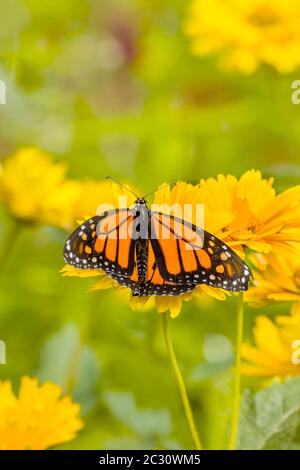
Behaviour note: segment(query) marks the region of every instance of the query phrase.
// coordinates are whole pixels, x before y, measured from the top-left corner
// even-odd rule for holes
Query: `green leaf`
[[[41,354],[40,365],[37,374],[41,381],[50,380],[59,385],[67,392],[71,389],[74,399],[81,404],[83,414],[89,411],[95,403],[96,399],[96,387],[100,374],[100,370],[98,358],[92,349],[82,345],[80,338],[80,333],[76,324],[67,324],[60,332],[50,338],[46,343]]]
[[[238,448],[243,450],[248,449],[252,450],[269,449],[288,449],[297,447],[297,442],[295,442],[297,428],[300,422],[300,417],[299,413],[300,405],[300,377],[286,380],[284,383],[274,383],[268,387],[254,394],[248,390],[245,391],[241,404],[241,414],[239,426]]]
[[[73,391],[73,396],[75,401],[81,404],[82,411],[83,413],[87,412],[95,405],[97,397],[96,391],[96,387],[99,379],[100,373],[99,361],[97,356],[93,350],[88,347],[83,347],[81,357],[78,366],[77,372],[75,375],[75,379]]]
[[[143,436],[152,437],[160,435],[168,435],[171,431],[171,421],[169,413],[167,410],[150,409],[145,409],[139,410],[137,407],[132,394],[119,392],[106,392],[105,397],[106,401],[112,413],[116,418],[138,434]]]

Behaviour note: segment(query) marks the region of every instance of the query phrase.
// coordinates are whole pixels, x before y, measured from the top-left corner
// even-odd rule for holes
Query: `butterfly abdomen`
[[[136,243],[136,258],[138,274],[138,282],[140,285],[144,283],[146,279],[148,263],[148,240],[144,239],[138,239]]]
[[[147,208],[143,205],[138,204],[135,208],[135,221],[136,243],[136,259],[138,275],[138,283],[140,287],[145,283],[147,274],[148,262],[149,241],[148,234],[149,216]]]

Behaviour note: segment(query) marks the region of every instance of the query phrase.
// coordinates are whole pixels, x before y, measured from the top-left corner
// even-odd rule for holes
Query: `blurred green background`
[[[251,77],[219,72],[214,59],[199,59],[191,55],[189,41],[181,31],[186,12],[186,2],[159,0],[65,0],[61,2],[48,0],[1,0],[0,31],[0,79],[7,84],[7,104],[0,106],[0,158],[7,156],[21,146],[36,146],[52,153],[60,160],[69,163],[69,177],[103,179],[107,174],[134,185],[142,194],[155,189],[159,183],[180,180],[194,182],[220,173],[240,175],[247,169],[258,168],[266,176],[276,176],[276,188],[281,190],[299,181],[300,107],[291,103],[291,83],[300,77],[297,73],[283,77],[267,67],[262,67]],[[7,365],[0,365],[0,379],[9,378],[17,385],[21,375],[29,374],[56,381],[74,394],[74,399],[81,403],[85,429],[66,448],[86,449],[117,448],[191,448],[191,443],[164,346],[159,315],[155,311],[133,312],[124,300],[111,291],[87,293],[92,279],[63,278],[59,272],[63,264],[62,249],[67,233],[52,227],[26,227],[6,250],[7,260],[1,265],[0,300],[0,338],[7,344]],[[208,300],[185,303],[179,317],[171,322],[175,345],[183,372],[186,377],[201,436],[206,447],[223,448],[228,439],[228,422],[231,410],[232,382],[231,368],[235,330],[236,298],[223,302]],[[0,242],[13,222],[1,208]],[[246,337],[250,337],[255,312],[246,309]],[[288,312],[288,306],[272,307],[272,314]]]

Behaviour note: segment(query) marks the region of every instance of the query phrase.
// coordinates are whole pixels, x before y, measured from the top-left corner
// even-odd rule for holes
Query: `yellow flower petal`
[[[116,282],[116,281],[111,278],[107,276],[104,276],[102,279],[95,284],[89,289],[90,291],[101,290],[105,290],[114,287],[121,289],[123,288]]]
[[[161,297],[155,297],[155,302],[158,313],[161,313],[169,311],[172,318],[174,318],[179,315],[182,305],[182,301],[181,297],[177,296],[163,296]]]
[[[106,276],[105,272],[104,272],[99,269],[91,270],[93,269],[85,269],[83,270],[67,264],[61,270],[61,272],[63,276],[74,277],[80,277],[85,278],[101,276]]]
[[[267,317],[259,316],[256,320],[256,325],[254,329],[254,335],[257,346],[263,351],[269,354],[278,359],[284,358],[289,361],[290,355],[286,350],[282,343],[278,329],[276,327]]]
[[[148,311],[153,306],[153,302],[150,301],[154,299],[149,298],[151,297],[146,297],[132,296],[131,294],[130,301],[130,305],[133,311],[143,311],[147,310]]]
[[[215,288],[204,284],[203,285],[199,285],[196,289],[197,293],[202,294],[210,295],[212,297],[218,300],[226,300],[226,295],[230,295],[231,294],[227,291],[222,290],[218,288]]]

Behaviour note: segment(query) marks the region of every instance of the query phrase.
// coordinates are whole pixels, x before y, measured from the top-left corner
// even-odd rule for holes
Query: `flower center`
[[[249,16],[249,20],[254,26],[261,27],[265,27],[272,26],[277,23],[278,23],[279,19],[278,15],[275,12],[272,8],[266,7],[261,7],[257,9]]]

